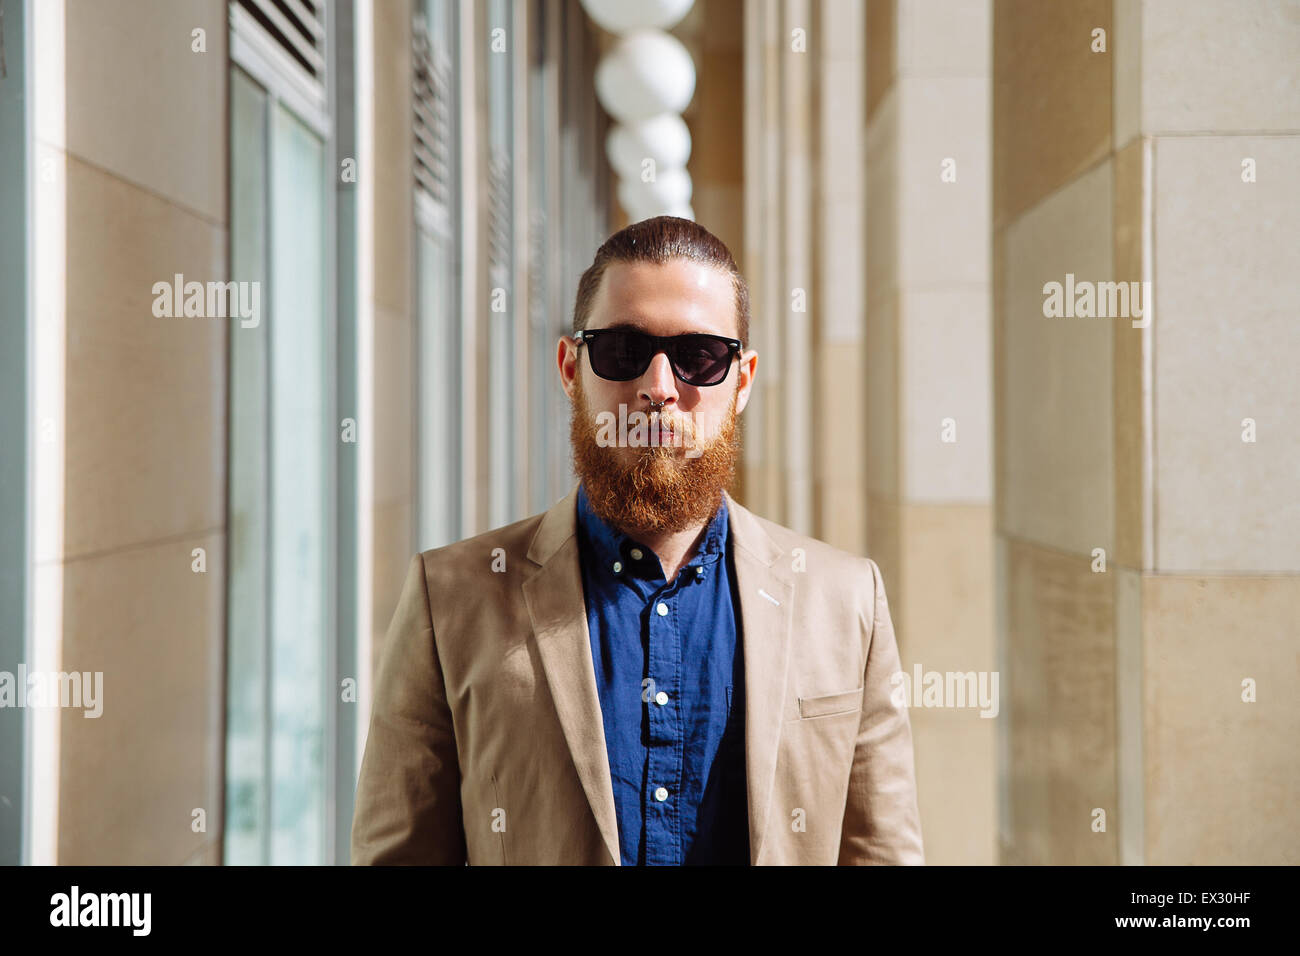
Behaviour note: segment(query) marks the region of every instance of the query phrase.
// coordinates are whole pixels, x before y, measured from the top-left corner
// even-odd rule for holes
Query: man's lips
[[[630,447],[642,447],[684,445],[689,441],[689,434],[683,429],[677,429],[670,425],[662,426],[655,424],[651,424],[639,434],[645,438],[640,439],[629,430],[629,439],[628,443]]]
[[[662,442],[667,442],[676,439],[686,439],[687,433],[682,427],[669,423],[661,423],[652,423],[649,430],[652,437],[656,437]]]

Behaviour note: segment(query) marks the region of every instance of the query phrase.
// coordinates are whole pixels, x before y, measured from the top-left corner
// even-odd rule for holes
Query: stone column
[[[994,210],[998,588],[1007,708],[1003,740],[1001,854],[1010,863],[1237,864],[1298,862],[1294,831],[1300,819],[1296,622],[1300,617],[1300,435],[1294,427],[1300,404],[1292,379],[1300,354],[1295,309],[1300,222],[1300,88],[1294,67],[1300,23],[1294,3],[1148,0],[1088,0],[1067,5],[997,0],[994,15]]]
[[[83,695],[93,684],[99,708],[31,709],[29,862],[68,865],[169,865],[219,862],[222,802],[228,339],[227,319],[154,313],[153,283],[228,279],[228,5],[222,0],[191,0],[170,5],[52,0],[29,5],[33,65],[33,379],[32,656],[26,668],[81,673]],[[205,827],[196,833],[194,810],[203,810]]]
[[[966,0],[881,0],[867,5],[866,375],[868,551],[881,567],[898,633],[915,744],[919,799],[928,863],[995,863],[996,725],[1005,718],[998,705],[993,610],[991,375],[989,3]],[[938,696],[924,692],[938,680],[945,692]]]

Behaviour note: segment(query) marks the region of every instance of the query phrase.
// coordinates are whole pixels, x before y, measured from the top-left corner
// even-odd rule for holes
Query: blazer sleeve
[[[419,553],[411,561],[394,616],[388,629],[375,682],[369,729],[358,782],[351,836],[352,865],[463,865],[467,858],[460,800],[460,776],[454,730],[433,630],[423,558]]]
[[[892,676],[900,670],[898,649],[879,568],[874,561],[868,560],[873,587],[873,608],[864,677],[864,697],[841,834],[839,865],[884,864],[924,864],[924,858],[916,790],[912,741],[907,706],[894,706]]]

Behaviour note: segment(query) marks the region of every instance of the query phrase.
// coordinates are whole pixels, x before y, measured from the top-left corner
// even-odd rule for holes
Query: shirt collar
[[[653,550],[607,523],[592,510],[584,487],[579,483],[577,498],[577,514],[578,526],[592,550],[592,554],[598,567],[615,574],[629,571],[644,577],[662,577],[662,569]],[[729,536],[728,510],[724,499],[707,526],[696,553],[685,567],[702,567],[716,562],[724,556]]]

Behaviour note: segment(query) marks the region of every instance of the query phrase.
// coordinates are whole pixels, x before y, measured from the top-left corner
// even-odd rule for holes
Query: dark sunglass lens
[[[648,364],[650,349],[648,340],[640,333],[630,330],[617,329],[602,332],[588,340],[593,371],[603,378],[620,381],[626,381],[640,376]]]
[[[686,335],[679,340],[676,351],[676,364],[683,380],[692,385],[706,385],[715,384],[725,376],[730,364],[731,348],[726,342],[714,337],[702,335]]]

